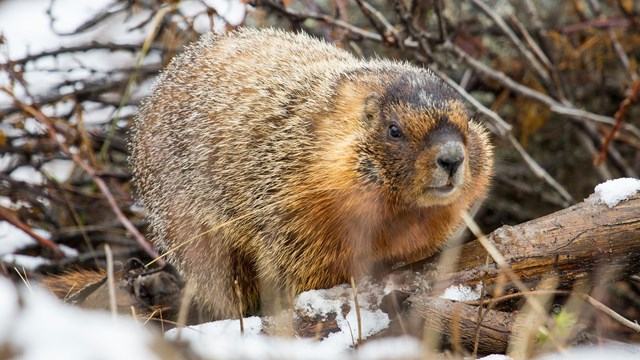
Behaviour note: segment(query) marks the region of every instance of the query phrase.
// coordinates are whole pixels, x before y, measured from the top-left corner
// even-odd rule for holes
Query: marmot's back
[[[215,316],[231,316],[237,308],[233,281],[238,281],[246,309],[257,307],[261,291],[292,286],[298,290],[335,285],[363,272],[374,261],[405,259],[433,253],[459,223],[459,214],[485,195],[491,173],[491,148],[482,127],[470,121],[456,93],[427,71],[401,63],[360,60],[328,44],[305,36],[270,30],[244,30],[224,36],[206,36],[172,62],[159,80],[157,86],[141,108],[133,130],[131,160],[137,189],[149,214],[156,243],[173,252],[170,258],[197,288],[195,299]]]

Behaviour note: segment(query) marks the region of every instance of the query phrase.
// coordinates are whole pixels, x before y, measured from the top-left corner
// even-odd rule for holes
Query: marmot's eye
[[[403,135],[401,130],[397,125],[393,124],[389,126],[388,131],[388,135],[392,138],[401,138]]]

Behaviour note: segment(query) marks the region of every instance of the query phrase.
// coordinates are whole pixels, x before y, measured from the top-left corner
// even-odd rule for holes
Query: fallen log
[[[593,279],[596,270],[600,276],[614,280],[640,271],[640,196],[637,195],[610,208],[593,195],[589,199],[561,211],[514,226],[502,226],[488,235],[488,239],[504,257],[509,266],[522,282],[533,288],[542,279],[554,274],[558,276],[560,288],[570,289],[576,281]],[[479,241],[473,241],[463,245],[458,249],[459,259],[454,271],[438,275],[433,287],[438,289],[455,284],[469,285],[473,286],[482,282],[485,286],[493,284],[501,272],[493,259],[486,267],[487,253]],[[411,264],[410,268],[414,270],[431,269],[438,262],[438,257]]]

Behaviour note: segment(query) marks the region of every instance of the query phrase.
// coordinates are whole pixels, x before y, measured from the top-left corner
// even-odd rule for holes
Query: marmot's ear
[[[379,110],[380,100],[381,96],[376,92],[372,92],[365,98],[364,105],[364,112],[367,120],[373,120],[379,116],[380,108]]]

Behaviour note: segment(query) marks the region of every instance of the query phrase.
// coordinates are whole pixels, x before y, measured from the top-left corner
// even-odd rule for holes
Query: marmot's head
[[[483,128],[469,120],[469,116],[461,100],[453,89],[437,78],[424,73],[421,77],[402,76],[385,89],[384,93],[371,92],[364,101],[363,118],[365,133],[358,146],[359,176],[368,183],[380,187],[399,201],[417,206],[446,205],[452,203],[462,194],[472,189],[471,178],[480,174],[485,169],[490,169],[485,149],[490,150]]]

